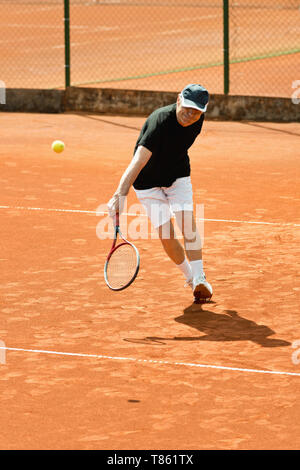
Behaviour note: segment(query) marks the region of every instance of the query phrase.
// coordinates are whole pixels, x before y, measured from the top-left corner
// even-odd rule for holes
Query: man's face
[[[202,115],[202,111],[192,108],[187,107],[183,107],[181,103],[181,98],[179,94],[177,100],[176,114],[179,124],[185,127],[189,126],[193,124],[197,121],[198,121],[201,115]]]

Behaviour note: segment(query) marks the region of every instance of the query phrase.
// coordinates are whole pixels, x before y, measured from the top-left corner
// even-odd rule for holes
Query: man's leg
[[[184,262],[185,256],[184,250],[181,244],[178,240],[175,235],[174,228],[173,224],[171,220],[158,227],[158,234],[161,241],[163,247],[166,253],[169,257],[175,264],[179,265]]]
[[[195,298],[202,299],[206,299],[212,297],[212,289],[210,284],[206,280],[203,268],[202,249],[202,242],[200,234],[197,228],[193,213],[193,211],[176,211],[175,214],[177,223],[182,233],[184,240],[185,251],[188,259],[189,259],[193,278],[193,290]]]
[[[186,281],[186,285],[190,285],[192,288],[192,273],[190,265],[187,259],[186,260],[184,249],[179,241],[176,237],[171,219],[159,227],[158,228],[158,233],[163,247],[166,253],[169,257],[176,265],[185,277]]]
[[[188,258],[191,262],[195,261],[202,260],[202,241],[194,218],[193,211],[176,211],[175,213],[176,221],[182,233],[184,240],[185,251]]]
[[[154,188],[147,190],[135,190],[137,196],[139,200],[143,205],[150,220],[154,227],[157,231],[163,247],[166,253],[173,262],[174,262],[185,277],[186,281],[191,285],[192,279],[192,272],[188,260],[186,259],[184,250],[181,244],[176,237],[171,219],[172,216],[167,198],[162,188]]]

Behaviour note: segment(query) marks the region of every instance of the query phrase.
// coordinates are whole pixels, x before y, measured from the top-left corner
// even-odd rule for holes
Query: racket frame
[[[140,256],[138,251],[134,244],[133,244],[124,238],[121,232],[119,224],[119,213],[116,213],[115,220],[115,230],[113,243],[110,251],[107,257],[104,268],[104,278],[107,285],[111,290],[116,291],[120,291],[125,289],[131,285],[136,278],[139,271],[140,263]],[[125,285],[121,287],[117,288],[110,286],[107,276],[107,267],[110,259],[113,253],[121,246],[126,245],[126,244],[130,245],[134,250],[136,255],[137,261],[137,265],[136,270],[130,281]],[[123,241],[123,242],[117,245],[117,242],[118,234]]]

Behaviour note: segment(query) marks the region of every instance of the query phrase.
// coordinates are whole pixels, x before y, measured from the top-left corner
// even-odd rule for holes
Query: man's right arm
[[[122,176],[117,189],[113,196],[108,203],[110,215],[113,215],[117,212],[121,212],[123,208],[121,206],[125,199],[132,185],[142,169],[146,165],[150,158],[153,153],[145,147],[140,144],[137,149],[132,160]]]

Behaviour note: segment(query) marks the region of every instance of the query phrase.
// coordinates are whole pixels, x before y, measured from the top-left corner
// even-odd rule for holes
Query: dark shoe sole
[[[196,286],[193,292],[195,298],[211,299],[212,295],[208,289],[202,284],[198,284],[200,285]]]

